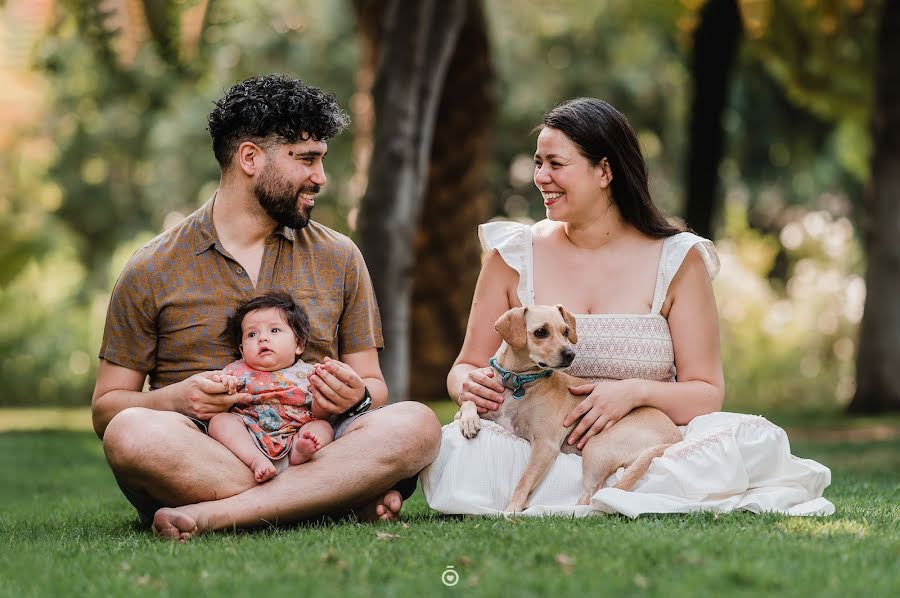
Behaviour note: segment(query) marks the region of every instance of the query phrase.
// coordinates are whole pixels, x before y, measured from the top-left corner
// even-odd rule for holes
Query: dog
[[[497,411],[484,413],[481,417],[492,420],[511,432],[529,441],[532,449],[529,461],[505,511],[520,512],[526,508],[530,496],[560,452],[579,452],[565,441],[578,422],[566,428],[562,425],[566,416],[582,399],[569,393],[569,387],[591,382],[561,372],[574,361],[577,335],[575,318],[561,306],[540,305],[510,309],[497,320],[495,327],[503,341],[491,364],[505,385],[504,400]],[[614,487],[628,491],[643,477],[653,459],[661,455],[671,445],[682,440],[681,433],[669,417],[655,408],[639,407],[605,430],[589,439],[582,450],[583,477],[582,494],[577,504],[587,505],[594,494],[619,467],[626,467],[623,477]],[[463,401],[456,416],[465,438],[473,438],[482,427],[475,402]]]

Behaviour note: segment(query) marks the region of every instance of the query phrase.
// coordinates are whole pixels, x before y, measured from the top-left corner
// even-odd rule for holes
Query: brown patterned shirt
[[[311,220],[302,230],[280,229],[267,239],[255,289],[247,273],[222,247],[212,221],[213,198],[180,224],[150,241],[132,256],[119,278],[112,293],[99,356],[115,364],[149,374],[150,389],[157,389],[200,372],[219,369],[236,359],[228,343],[219,338],[228,316],[243,302],[270,290],[286,290],[308,311],[311,332],[302,359],[310,363],[368,349],[383,347],[380,319],[370,277],[361,253],[349,238]]]

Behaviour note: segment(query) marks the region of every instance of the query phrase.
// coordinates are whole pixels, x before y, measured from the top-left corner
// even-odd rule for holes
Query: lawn
[[[695,596],[704,595],[888,596],[900,593],[900,438],[895,434],[838,434],[833,419],[824,433],[808,427],[797,432],[793,453],[821,461],[833,469],[833,483],[825,495],[837,505],[834,517],[799,518],[741,513],[641,517],[636,520],[608,516],[576,520],[562,518],[466,519],[442,516],[429,510],[419,492],[406,504],[404,522],[372,525],[343,522],[203,536],[183,545],[158,542],[136,524],[136,515],[119,493],[93,433],[79,428],[53,431],[13,430],[0,433],[0,596],[241,595],[264,592],[268,595],[426,596],[435,595]],[[884,424],[854,422],[854,429],[876,429]],[[442,585],[442,575],[459,577],[455,587]]]

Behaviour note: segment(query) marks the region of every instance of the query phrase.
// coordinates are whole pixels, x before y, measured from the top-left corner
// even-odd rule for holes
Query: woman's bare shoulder
[[[700,252],[700,249],[696,247],[691,247],[687,252],[673,278],[670,288],[682,285],[684,280],[692,281],[688,284],[695,285],[699,285],[703,287],[711,286],[710,277],[707,266]]]
[[[518,277],[518,272],[506,262],[498,249],[491,249],[485,254],[481,270],[482,276],[491,277],[491,276]]]

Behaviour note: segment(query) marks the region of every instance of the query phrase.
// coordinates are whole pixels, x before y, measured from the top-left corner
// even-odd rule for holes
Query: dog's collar
[[[531,374],[522,374],[513,372],[499,366],[497,359],[493,357],[489,360],[489,364],[500,374],[503,386],[513,390],[512,397],[518,400],[523,398],[526,391],[524,385],[544,377],[552,376],[553,370],[543,370],[539,372]]]

